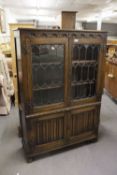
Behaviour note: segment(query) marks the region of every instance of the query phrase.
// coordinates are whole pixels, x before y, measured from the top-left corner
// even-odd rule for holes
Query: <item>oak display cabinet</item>
[[[20,121],[22,133],[22,142],[28,160],[31,160],[33,157],[65,147],[87,141],[92,140],[96,140],[98,137],[98,132],[100,113],[101,97],[103,89],[104,69],[104,65],[105,47],[107,34],[106,32],[90,31],[62,30],[49,30],[27,29],[18,29],[15,33],[15,39],[17,63],[19,98],[19,107]]]

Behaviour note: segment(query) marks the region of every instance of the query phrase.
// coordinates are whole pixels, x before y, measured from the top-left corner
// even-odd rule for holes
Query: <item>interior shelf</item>
[[[45,63],[37,62],[39,63],[34,63],[31,65],[35,66],[39,66],[39,65],[41,66],[48,65],[46,66],[51,65],[56,65],[63,64],[63,62],[48,62],[50,63],[46,62]]]
[[[50,89],[56,89],[61,88],[65,85],[57,85],[59,86],[54,86],[42,87],[33,88],[33,91],[46,90],[50,90],[48,89],[52,90]]]
[[[89,81],[83,82],[85,81],[77,82],[72,82],[72,86],[83,85],[87,84],[91,84],[95,83],[95,79],[94,81]]]
[[[73,59],[72,64],[94,64],[98,62],[95,60],[74,60]]]

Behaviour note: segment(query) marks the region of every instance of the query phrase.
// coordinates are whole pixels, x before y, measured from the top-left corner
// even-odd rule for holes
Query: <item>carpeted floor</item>
[[[45,156],[33,162],[28,164],[25,160],[23,152],[20,137],[19,139],[17,131],[18,123],[18,113],[16,108],[12,109],[10,116],[5,117],[0,117],[0,175],[117,175],[117,105],[113,102],[112,102],[110,98],[103,94],[101,113],[101,121],[99,133],[99,138],[98,142],[91,144],[85,145],[81,147],[77,147],[68,151],[62,151],[56,154],[53,154],[49,156]]]

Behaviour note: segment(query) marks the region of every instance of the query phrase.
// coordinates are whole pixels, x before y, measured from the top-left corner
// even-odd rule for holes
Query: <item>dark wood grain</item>
[[[104,57],[107,32],[91,31],[61,30],[54,30],[20,29],[15,32],[15,37],[16,41],[20,40],[20,47],[16,44],[17,53],[19,53],[20,57],[17,56],[17,61],[20,63],[17,68],[18,74],[19,88],[19,92],[20,103],[19,107],[20,111],[20,122],[21,124],[23,145],[27,158],[31,159],[30,158],[65,147],[72,145],[90,140],[96,139],[98,136],[98,130],[100,118],[99,115],[100,115],[101,97],[103,89],[104,73]],[[59,85],[37,88],[33,88],[33,79],[32,64],[33,58],[32,49],[32,45],[46,45],[52,44],[50,45],[64,45],[64,96],[64,100],[57,103],[48,104],[42,105],[34,105],[34,96],[33,91],[53,90],[59,88]],[[73,48],[74,48],[76,44],[78,48],[84,47],[86,52],[81,55],[86,55],[80,60],[74,60]],[[76,82],[73,82],[72,76],[74,71],[72,70],[74,66],[80,66],[82,71],[81,75],[81,80],[76,79]],[[89,75],[89,72],[87,72],[87,80],[84,80],[82,77],[86,77],[83,72],[85,70],[81,66],[92,66],[94,70],[97,68],[96,76]],[[96,47],[100,48],[99,49],[99,55],[97,60],[95,59],[96,55],[93,50],[93,57],[86,56],[88,48],[92,50]],[[75,93],[76,97],[72,96],[73,87],[76,87]],[[91,95],[91,87],[96,89],[92,89],[93,93]],[[78,73],[74,73],[77,78]],[[96,85],[94,87],[90,85],[92,84]],[[81,93],[85,93],[85,96]],[[57,94],[53,95],[56,96]]]

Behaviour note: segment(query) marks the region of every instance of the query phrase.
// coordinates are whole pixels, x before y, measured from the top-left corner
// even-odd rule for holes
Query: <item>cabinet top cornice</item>
[[[107,33],[107,31],[91,30],[78,30],[64,29],[45,29],[31,28],[19,28],[21,27],[17,28],[16,30],[25,31],[32,31],[45,32],[45,31],[50,32],[82,32],[85,33],[83,32],[88,33]]]

